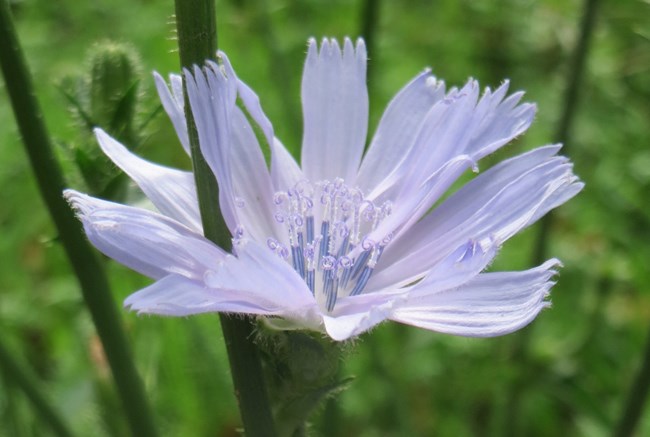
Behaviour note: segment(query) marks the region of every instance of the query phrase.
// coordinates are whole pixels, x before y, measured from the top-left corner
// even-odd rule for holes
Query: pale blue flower
[[[387,319],[440,332],[469,336],[494,336],[508,333],[527,325],[545,306],[559,261],[553,259],[528,271],[483,273],[504,241],[577,193],[582,189],[567,158],[557,155],[560,145],[544,146],[505,161],[478,175],[443,201],[443,194],[467,170],[478,172],[477,162],[525,131],[535,115],[535,105],[520,102],[522,92],[507,96],[508,83],[479,95],[478,82],[470,80],[460,89],[448,89],[427,70],[416,76],[390,103],[364,156],[368,118],[365,45],[346,39],[341,49],[336,40],[310,41],[302,84],[304,124],[301,166],[276,138],[254,92],[237,77],[224,53],[219,53],[220,62],[183,72],[203,154],[219,183],[221,210],[233,237],[233,254],[228,254],[203,237],[193,176],[188,172],[162,167],[139,158],[98,128],[96,134],[103,151],[137,183],[158,212],[103,201],[68,189],[65,194],[78,212],[90,240],[106,255],[157,281],[132,295],[124,303],[137,312],[179,316],[208,312],[244,313],[264,317],[267,322],[283,329],[302,328],[323,331],[337,341],[356,336]],[[156,86],[185,151],[189,151],[181,76],[170,75],[171,87],[156,73]],[[269,170],[249,119],[255,120],[272,152]]]

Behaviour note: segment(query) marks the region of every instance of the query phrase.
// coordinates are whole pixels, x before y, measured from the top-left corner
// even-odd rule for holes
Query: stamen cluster
[[[289,190],[275,193],[273,201],[277,208],[274,219],[285,228],[288,236],[288,247],[279,240],[270,236],[267,240],[267,246],[279,256],[288,261],[306,282],[312,293],[331,313],[339,296],[353,296],[362,293],[390,237],[375,241],[365,237],[391,213],[392,204],[388,201],[378,206],[364,196],[360,189],[348,187],[341,178],[331,181],[320,181],[313,184],[305,179]]]

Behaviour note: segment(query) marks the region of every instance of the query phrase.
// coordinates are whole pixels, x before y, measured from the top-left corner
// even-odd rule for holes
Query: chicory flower
[[[481,93],[475,79],[449,90],[427,70],[419,74],[391,100],[364,155],[368,120],[368,98],[366,84],[366,49],[363,41],[345,40],[342,48],[335,40],[310,41],[301,87],[304,124],[300,166],[276,137],[255,93],[237,77],[225,53],[218,54],[221,63],[210,62],[170,77],[170,87],[155,73],[157,91],[186,151],[190,153],[182,84],[184,80],[204,157],[219,182],[221,211],[233,237],[233,253],[227,253],[203,237],[193,174],[144,161],[99,129],[95,131],[102,150],[132,178],[156,208],[156,212],[97,199],[69,189],[64,193],[78,213],[90,241],[106,255],[156,281],[127,298],[124,305],[140,313],[180,316],[209,312],[240,313],[259,316],[277,328],[320,330],[339,341],[354,337],[387,319],[431,330],[465,336],[496,336],[514,331],[530,323],[548,303],[547,299],[559,261],[554,259],[527,271],[483,273],[508,238],[578,193],[582,188],[567,158],[557,155],[560,145],[545,146],[504,161],[477,176],[443,200],[444,193],[467,170],[478,172],[478,160],[502,147],[529,127],[536,111],[534,104],[520,103],[523,92],[507,95],[508,83]],[[268,167],[249,119],[257,123],[272,153]]]

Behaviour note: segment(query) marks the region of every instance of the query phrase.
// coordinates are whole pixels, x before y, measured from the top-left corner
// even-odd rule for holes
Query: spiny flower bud
[[[139,95],[138,90],[142,68],[137,54],[129,45],[108,41],[96,43],[91,49],[87,60],[88,70],[83,76],[69,77],[62,82],[61,89],[78,124],[81,139],[67,146],[79,172],[91,192],[103,198],[119,201],[123,201],[126,195],[127,179],[121,171],[113,166],[92,140],[92,130],[98,126],[103,126],[114,136],[135,149],[141,144],[143,127],[138,118]]]
[[[137,93],[141,67],[137,56],[129,45],[106,41],[94,45],[90,59],[89,110],[91,118],[97,126],[112,126],[113,134],[121,140],[133,144],[136,129],[134,121],[137,109],[138,97]]]

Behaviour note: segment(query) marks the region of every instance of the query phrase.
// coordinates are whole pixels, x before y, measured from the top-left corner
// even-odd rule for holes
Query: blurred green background
[[[344,358],[344,375],[356,375],[354,385],[314,418],[314,435],[397,436],[610,435],[619,417],[640,362],[650,320],[650,95],[650,1],[601,1],[568,147],[577,174],[587,183],[583,193],[556,212],[548,242],[548,257],[557,256],[565,263],[552,294],[553,306],[522,332],[496,339],[458,338],[387,323],[358,339]],[[552,141],[558,128],[570,61],[576,42],[583,5],[577,0],[431,1],[382,2],[373,0],[369,78],[372,131],[387,102],[404,84],[427,65],[449,85],[461,85],[470,75],[491,88],[509,77],[512,90],[527,90],[526,100],[538,103],[538,116],[530,131],[481,166]],[[116,436],[129,435],[97,337],[51,223],[37,192],[2,82],[0,96],[0,334],[16,357],[38,378],[45,392],[79,436]],[[179,62],[174,39],[173,2],[149,0],[13,1],[13,13],[49,128],[72,186],[84,191],[86,184],[74,165],[70,149],[92,141],[65,96],[88,76],[94,43],[107,40],[129,44],[138,57],[142,75],[138,85],[137,119],[143,121],[155,114],[139,136],[139,154],[176,167],[190,167],[170,124],[159,106],[150,72],[177,72]],[[297,154],[301,133],[299,87],[308,36],[355,36],[368,32],[366,2],[335,0],[225,0],[217,2],[219,45],[228,54],[240,77],[257,91],[280,139]],[[239,422],[217,316],[210,315],[181,319],[142,317],[123,312],[139,368],[155,410],[158,424],[164,436],[234,436]],[[0,374],[0,436],[43,436],[50,434],[20,390]],[[493,267],[496,271],[530,268],[538,226],[510,240]],[[117,303],[149,281],[107,261]],[[650,413],[638,427],[638,435],[650,435]]]

